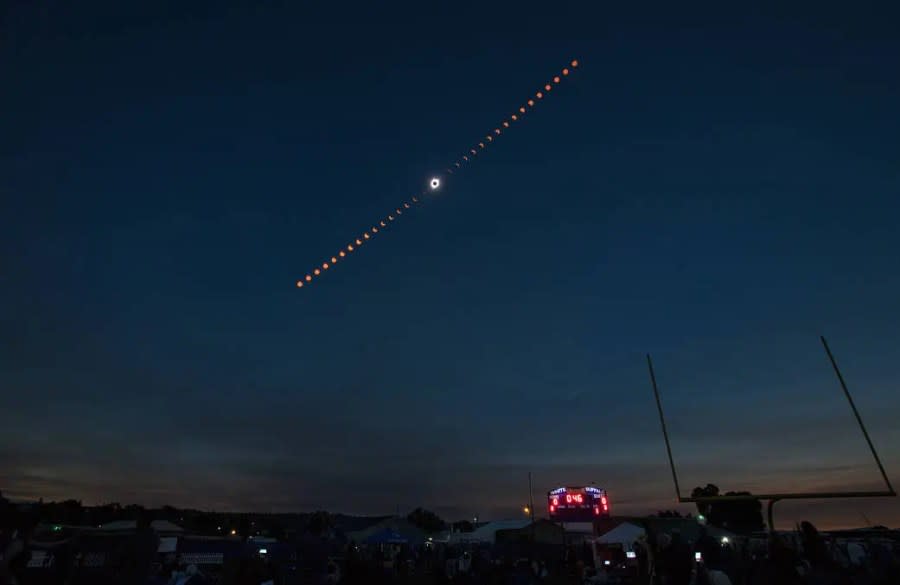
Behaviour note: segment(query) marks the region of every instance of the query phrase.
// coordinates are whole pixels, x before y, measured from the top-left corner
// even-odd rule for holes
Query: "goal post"
[[[731,501],[767,501],[768,530],[774,533],[773,506],[777,501],[783,500],[884,497],[896,497],[896,493],[854,402],[841,372],[824,336],[820,336],[820,340],[837,377],[840,385],[880,472],[886,489],[877,491],[811,492],[803,492],[687,497],[681,494],[676,468],[667,429],[666,422],[652,360],[650,354],[646,356],[650,379],[655,399],[677,499],[678,503],[707,503]]]

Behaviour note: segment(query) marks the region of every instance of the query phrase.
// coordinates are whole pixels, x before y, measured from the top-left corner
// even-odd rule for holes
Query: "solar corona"
[[[308,286],[328,272],[336,265],[339,259],[354,251],[355,247],[360,247],[375,240],[374,236],[384,232],[390,223],[400,218],[404,209],[408,210],[423,203],[425,195],[442,190],[447,176],[434,176],[427,181],[426,188],[417,196],[412,197],[394,209],[392,213],[376,222],[381,229],[373,227],[359,235],[349,239],[350,243],[336,254],[325,254],[326,261],[316,263],[311,273],[307,273],[296,281],[296,288],[302,288]],[[485,151],[498,142],[503,135],[511,128],[511,123],[524,119],[524,115],[537,106],[538,102],[533,99],[529,99],[506,119],[500,121],[483,139],[468,146],[462,155],[447,166],[445,172],[449,176],[459,172],[474,162],[480,151]],[[561,71],[562,77],[556,75],[552,77],[552,81],[539,86],[541,90],[531,94],[539,100],[547,98],[552,87],[558,83],[581,65],[578,60],[573,60]]]

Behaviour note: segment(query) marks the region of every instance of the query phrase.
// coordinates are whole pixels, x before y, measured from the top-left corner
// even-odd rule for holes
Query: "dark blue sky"
[[[672,490],[643,356],[653,353],[685,486],[715,482],[725,490],[876,489],[878,476],[816,338],[827,334],[895,483],[900,483],[899,364],[900,216],[900,37],[896,11],[853,5],[852,12],[650,9],[461,3],[384,8],[372,3],[314,10],[289,3],[130,5],[88,2],[45,8],[19,3],[4,8],[0,68],[0,369],[4,406],[0,411],[0,489],[15,497],[62,497],[245,510],[330,510],[377,514],[424,504],[450,516],[510,516],[527,498],[527,470],[534,470],[537,494],[561,484],[596,482],[608,488],[619,512],[644,512],[672,506]],[[574,57],[583,67],[442,193],[311,287],[298,291],[293,282],[411,195],[535,92]],[[884,500],[781,505],[785,522],[802,516],[828,524],[900,523],[900,505]]]

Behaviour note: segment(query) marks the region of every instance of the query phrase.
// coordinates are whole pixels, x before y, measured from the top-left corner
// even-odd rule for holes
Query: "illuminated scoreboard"
[[[609,501],[605,490],[591,486],[586,487],[561,487],[548,492],[548,509],[550,519],[559,522],[591,522],[596,518],[609,515]]]

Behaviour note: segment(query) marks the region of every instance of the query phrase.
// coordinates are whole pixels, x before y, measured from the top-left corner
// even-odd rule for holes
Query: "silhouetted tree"
[[[14,508],[8,500],[0,493],[0,530],[11,530],[14,524],[13,515]]]
[[[217,529],[221,522],[217,515],[202,512],[194,514],[186,514],[182,517],[186,517],[186,524],[194,530],[207,534],[217,534],[218,530]]]
[[[721,502],[714,506],[714,510],[720,518],[722,527],[738,533],[748,533],[761,531],[765,529],[762,513],[762,506],[761,501],[754,499],[729,502]],[[726,492],[725,495],[753,495],[749,492],[743,491],[741,492]]]
[[[40,521],[48,523],[56,523],[72,525],[77,525],[83,523],[84,510],[80,501],[72,499],[59,502],[53,502],[45,503],[41,508]]]
[[[333,520],[331,516],[328,512],[319,510],[313,513],[310,517],[308,524],[308,530],[312,533],[318,535],[324,535],[333,527]]]
[[[249,519],[245,517],[241,517],[239,521],[238,530],[238,534],[242,541],[246,542],[251,535],[250,532],[250,523]]]
[[[704,487],[696,487],[692,490],[691,497],[694,498],[715,496],[719,496],[719,488],[713,484],[708,484]],[[709,519],[711,510],[711,504],[706,502],[696,502],[698,513],[705,516]]]
[[[461,520],[453,523],[453,527],[454,531],[459,532],[473,532],[475,528],[473,523],[467,520]]]
[[[762,515],[762,506],[759,500],[749,499],[745,500],[710,502],[697,502],[698,512],[706,517],[709,524],[739,533],[746,533],[764,530],[765,526]],[[718,487],[708,483],[706,487],[697,487],[692,492],[692,497],[707,497],[720,495]],[[731,492],[725,492],[724,496],[741,495],[753,495],[749,492]]]
[[[446,523],[432,511],[426,510],[420,507],[415,509],[408,515],[407,520],[427,533],[434,533],[442,531],[446,528]]]

